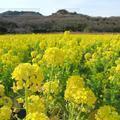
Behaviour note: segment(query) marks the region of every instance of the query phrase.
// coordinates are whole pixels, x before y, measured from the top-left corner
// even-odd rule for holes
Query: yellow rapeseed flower
[[[45,83],[43,86],[43,93],[46,94],[55,94],[55,95],[59,93],[59,81],[57,80],[53,80],[55,81],[50,81]]]
[[[96,98],[94,94],[89,88],[85,88],[83,78],[79,76],[72,76],[68,79],[66,88],[65,93],[65,99],[70,102],[72,102],[78,104],[86,104],[90,106],[91,106],[96,102]]]
[[[34,113],[30,113],[26,116],[26,120],[49,120],[49,118],[43,113],[36,112]]]
[[[1,83],[0,85],[0,97],[3,96],[4,96],[4,91],[5,93],[4,87]]]
[[[56,47],[52,47],[54,48],[49,48],[46,50],[44,56],[43,54],[43,58],[48,65],[54,65],[52,66],[62,65],[64,62],[64,52],[60,49]]]
[[[45,111],[45,107],[43,98],[41,98],[37,95],[30,95],[32,96],[28,97],[28,113],[35,113],[33,112],[44,113]]]
[[[4,106],[0,108],[0,120],[10,120],[11,119],[11,115],[12,111],[8,106]]]
[[[114,107],[108,105],[104,105],[106,106],[101,107],[98,109],[96,114],[95,115],[95,120],[120,120],[120,116]]]
[[[16,80],[14,84],[13,85],[13,89],[14,91],[18,91],[19,90],[27,87],[28,89],[34,92],[39,91],[41,86],[41,83],[44,78],[42,71],[39,66],[35,64],[33,65],[32,65],[29,63],[21,63],[23,64],[19,64],[15,69],[12,74],[12,78]]]

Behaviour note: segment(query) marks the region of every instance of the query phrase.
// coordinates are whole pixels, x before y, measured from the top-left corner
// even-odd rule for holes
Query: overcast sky
[[[2,12],[8,10],[17,10],[21,11],[22,10],[33,11],[37,11],[43,14],[44,15],[50,15],[50,14],[55,12],[59,9],[66,9],[71,11],[75,11],[79,13],[85,14],[93,16],[120,16],[120,0],[0,0],[0,12]]]

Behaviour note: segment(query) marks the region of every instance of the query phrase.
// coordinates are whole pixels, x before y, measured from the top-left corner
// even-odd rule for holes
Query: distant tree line
[[[77,12],[71,13],[65,10],[59,10],[58,12],[53,14],[49,16],[44,16],[38,13],[32,12],[16,12],[16,10],[14,14],[14,12],[7,12],[0,14],[0,34],[13,33],[40,33],[57,32],[63,32],[67,30],[69,30],[73,32],[120,32],[120,17],[98,17],[92,17],[85,15],[75,13]]]

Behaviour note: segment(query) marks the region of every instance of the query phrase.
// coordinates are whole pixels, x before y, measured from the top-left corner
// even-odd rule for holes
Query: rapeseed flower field
[[[12,35],[0,35],[0,120],[120,120],[120,34],[73,34],[67,31],[63,34],[28,34],[24,35],[20,34]]]

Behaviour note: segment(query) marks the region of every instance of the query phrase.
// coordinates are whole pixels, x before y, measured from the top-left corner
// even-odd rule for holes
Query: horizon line
[[[49,16],[57,12],[57,11],[62,10],[67,10],[68,12],[72,12],[72,13],[76,12],[78,14],[80,14],[92,17],[108,17],[106,18],[115,17],[120,17],[120,16],[115,15],[111,15],[110,17],[110,15],[106,16],[102,15],[104,16],[100,15],[96,16],[98,15],[92,15],[84,13],[81,13],[77,11],[79,10],[72,10],[73,8],[70,10],[70,8],[66,8],[53,10],[54,11],[48,14],[44,14],[43,12],[40,12],[40,8],[0,8],[0,14],[8,11],[15,12],[15,11],[20,12],[35,12],[40,14],[44,16]],[[77,9],[77,8],[76,7],[76,9]],[[2,9],[3,9],[3,10],[2,11]],[[33,10],[32,11],[32,9],[33,9]],[[35,9],[36,9],[36,10],[35,11]],[[56,12],[55,12],[55,11],[56,11]]]

